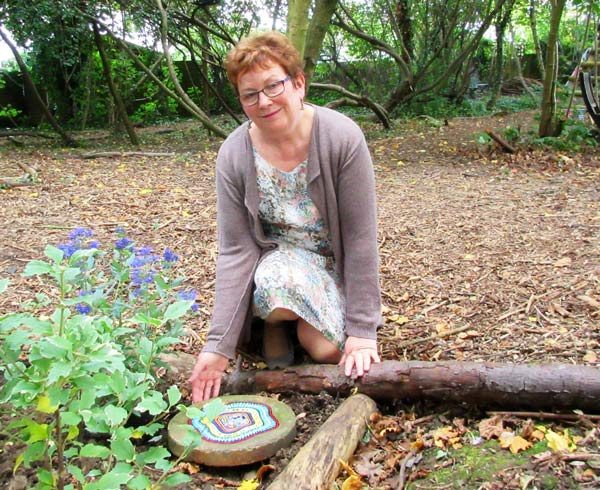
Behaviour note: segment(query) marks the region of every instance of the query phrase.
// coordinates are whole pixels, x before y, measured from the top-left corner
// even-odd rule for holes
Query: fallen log
[[[490,136],[498,145],[500,145],[503,150],[508,153],[513,154],[517,152],[517,150],[504,139],[493,131],[491,130],[485,130],[486,134]]]
[[[377,411],[376,403],[367,396],[359,394],[350,397],[344,401],[300,450],[288,465],[267,488],[267,490],[328,490],[340,471],[341,464],[339,460],[347,461],[354,453],[358,444],[364,433],[370,416]]]
[[[80,158],[85,159],[104,158],[127,157],[131,156],[152,157],[171,157],[175,155],[174,153],[154,152],[132,151],[98,151],[100,152],[85,153],[80,155]]]
[[[592,412],[600,410],[600,369],[596,367],[565,364],[550,364],[530,365],[445,361],[435,362],[413,361],[385,361],[372,365],[370,372],[361,378],[353,379],[345,376],[341,366],[316,364],[293,366],[283,370],[261,370],[243,371],[235,370],[224,382],[223,393],[292,392],[318,393],[323,391],[342,396],[350,395],[355,389],[377,400],[410,400],[429,399],[437,401],[465,403],[487,408],[548,410],[575,409]],[[172,356],[163,359],[170,365],[175,365],[178,371],[187,375],[192,372],[196,356],[178,353],[175,360]]]

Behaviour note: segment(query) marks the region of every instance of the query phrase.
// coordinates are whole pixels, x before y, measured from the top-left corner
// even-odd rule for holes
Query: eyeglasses
[[[289,75],[283,79],[278,81],[272,82],[265,86],[262,90],[240,94],[238,98],[243,106],[252,106],[258,103],[260,92],[264,93],[266,97],[272,98],[276,97],[282,94],[285,90],[285,82],[291,79],[291,75]]]

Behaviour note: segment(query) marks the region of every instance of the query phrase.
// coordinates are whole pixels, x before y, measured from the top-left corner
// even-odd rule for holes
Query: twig
[[[406,482],[406,468],[410,460],[414,457],[416,453],[416,449],[412,448],[408,453],[403,460],[401,464],[399,477],[398,490],[404,490]]]
[[[27,186],[31,186],[34,185],[34,182],[30,181],[15,180],[11,180],[4,178],[0,178],[0,186],[2,186],[8,188]]]
[[[446,305],[447,303],[448,305],[448,300],[443,300],[442,302],[435,304],[422,310],[422,314],[425,315],[430,312],[435,310],[436,309]]]
[[[447,337],[452,335],[466,330],[470,328],[469,324],[461,327],[436,334],[427,337],[406,341],[401,343],[396,346],[398,349],[436,339]]]
[[[581,414],[571,413],[559,413],[539,412],[517,411],[487,411],[486,414],[490,416],[498,415],[505,416],[513,416],[521,418],[529,418],[555,420],[580,420],[585,419],[595,421],[600,420],[600,415]]]
[[[16,163],[19,167],[20,168],[29,175],[32,181],[35,181],[37,178],[37,170],[29,165],[24,163],[24,162],[17,161]]]
[[[497,320],[497,321],[501,321],[509,317],[514,315],[525,311],[527,307],[526,305],[518,308],[514,310],[512,310],[500,316]]]

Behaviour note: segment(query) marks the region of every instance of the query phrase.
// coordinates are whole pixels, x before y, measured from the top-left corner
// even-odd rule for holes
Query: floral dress
[[[308,322],[342,350],[345,342],[345,301],[341,282],[334,269],[334,261],[329,232],[321,215],[308,193],[307,176],[307,160],[288,173],[273,167],[254,150],[259,198],[259,215],[266,237],[278,243],[278,248],[263,258],[257,268],[254,279],[255,285],[253,303],[255,314],[264,319],[276,308],[289,309]]]

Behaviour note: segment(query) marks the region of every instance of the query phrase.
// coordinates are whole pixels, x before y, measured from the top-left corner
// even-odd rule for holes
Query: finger
[[[366,373],[370,370],[371,364],[371,355],[370,353],[364,357],[364,372]]]
[[[213,384],[212,397],[215,398],[213,397],[218,397],[220,389],[221,384],[221,380],[220,378],[216,380],[214,386]]]
[[[381,360],[378,354],[377,350],[374,350],[371,356],[374,362],[377,363],[381,362]]]
[[[363,376],[364,372],[364,368],[363,357],[362,353],[360,351],[355,353],[355,362],[357,374],[358,378],[359,377]]]
[[[352,355],[348,355],[346,358],[345,363],[345,375],[347,376],[351,376],[353,367],[354,365],[354,359]]]
[[[197,383],[193,383],[195,384],[192,384],[192,402],[195,403],[202,401],[202,391]]]
[[[203,394],[203,400],[207,400],[211,398],[211,395],[213,387],[213,383],[209,381],[210,382],[206,382],[204,387]]]
[[[194,386],[194,388],[193,399],[194,403],[198,403],[204,400],[204,392],[205,382],[201,380],[197,380]]]

